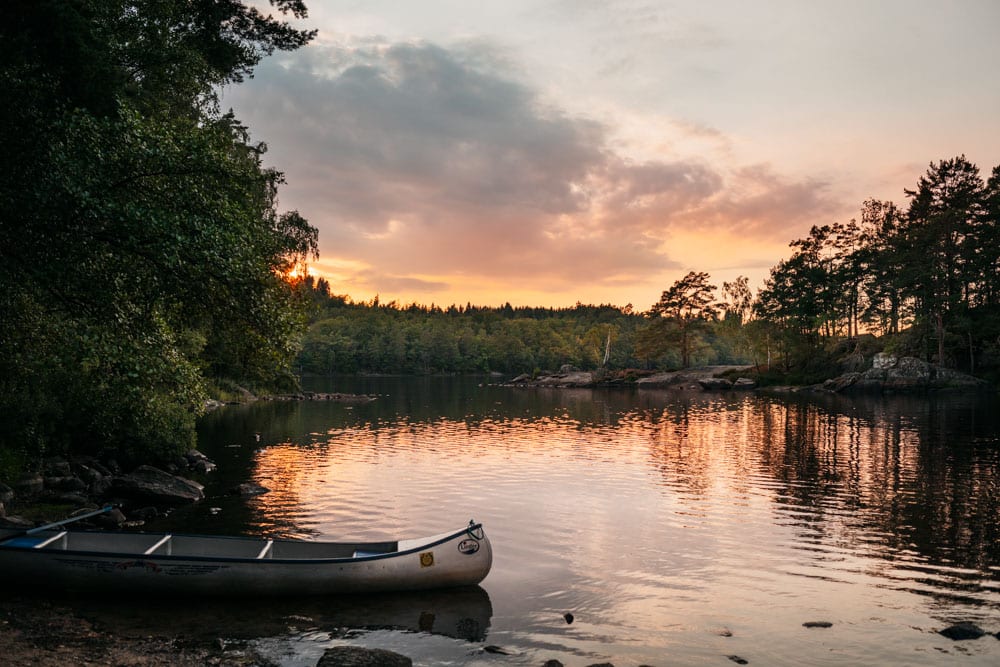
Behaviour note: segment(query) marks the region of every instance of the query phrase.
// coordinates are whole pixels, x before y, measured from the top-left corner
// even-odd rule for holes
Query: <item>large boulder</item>
[[[115,477],[109,490],[110,494],[131,500],[158,505],[183,505],[193,503],[204,499],[204,488],[194,481],[173,475],[152,466],[144,465],[137,468],[129,474]]]
[[[879,353],[873,356],[872,368],[862,373],[848,373],[825,383],[824,388],[840,393],[855,392],[901,392],[919,390],[959,389],[984,389],[988,387],[988,383],[978,378],[953,370],[934,365],[912,357],[898,357],[885,353]]]

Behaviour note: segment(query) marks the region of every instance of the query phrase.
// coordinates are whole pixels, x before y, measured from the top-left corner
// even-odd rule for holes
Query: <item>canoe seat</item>
[[[258,559],[270,558],[270,556],[274,541],[269,539],[261,550],[256,557]]]
[[[144,555],[151,555],[159,549],[166,547],[166,555],[170,555],[171,549],[170,542],[173,536],[169,534],[164,536],[158,541],[150,547],[144,551]]]
[[[65,541],[64,539],[67,535],[67,531],[63,531],[59,533],[34,545],[33,548],[38,549],[44,548],[49,546],[61,539],[64,540],[61,548],[65,549]]]

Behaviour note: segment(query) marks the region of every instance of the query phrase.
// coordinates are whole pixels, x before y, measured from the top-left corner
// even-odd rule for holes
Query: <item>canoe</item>
[[[492,548],[481,523],[471,522],[463,529],[422,538],[379,542],[335,542],[212,536],[165,533],[131,533],[64,529],[44,526],[28,531],[0,530],[0,580],[6,585],[44,585],[69,590],[135,593],[222,595],[327,595],[432,589],[476,585],[486,577],[492,565]]]

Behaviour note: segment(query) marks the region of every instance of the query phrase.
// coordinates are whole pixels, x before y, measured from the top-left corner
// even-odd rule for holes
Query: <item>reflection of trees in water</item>
[[[259,462],[258,447],[284,443],[322,449],[351,445],[335,436],[357,430],[377,432],[404,424],[464,423],[471,431],[493,424],[536,423],[580,430],[602,429],[613,439],[616,432],[642,430],[649,438],[651,459],[667,485],[692,495],[703,495],[722,485],[735,502],[764,486],[778,509],[813,539],[829,540],[890,559],[912,550],[935,563],[982,569],[1000,564],[1000,410],[994,397],[951,396],[849,397],[818,395],[772,398],[735,394],[687,393],[667,390],[515,389],[491,386],[484,380],[465,378],[349,378],[340,385],[312,387],[316,390],[379,394],[375,402],[357,407],[325,402],[266,403],[226,409],[202,419],[200,434],[205,451],[223,464],[211,484],[220,489],[247,480]]]
[[[752,398],[738,404],[712,403],[727,414],[706,416],[702,405],[688,401],[674,402],[653,419],[658,423],[652,441],[653,455],[669,484],[681,484],[689,493],[702,494],[723,474],[738,498],[741,481],[758,471],[770,481],[773,500],[810,539],[831,541],[887,558],[914,551],[934,563],[980,570],[1000,564],[1000,457],[1000,425],[995,398],[959,396],[876,398],[819,397],[807,398]],[[733,428],[743,429],[736,443]]]

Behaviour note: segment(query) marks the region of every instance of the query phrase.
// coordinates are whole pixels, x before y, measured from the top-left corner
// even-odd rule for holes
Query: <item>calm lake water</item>
[[[1000,406],[996,397],[776,398],[744,394],[687,394],[663,391],[524,389],[483,386],[482,380],[447,378],[312,379],[310,389],[378,394],[378,401],[361,407],[322,402],[268,403],[222,409],[202,420],[199,447],[220,465],[206,489],[208,501],[169,518],[171,525],[191,532],[262,534],[315,539],[412,537],[452,530],[473,518],[484,523],[495,550],[494,569],[479,588],[430,594],[231,604],[204,607],[184,616],[192,632],[250,640],[282,666],[313,666],[326,647],[342,644],[389,648],[426,665],[540,665],[552,657],[567,665],[728,665],[733,655],[757,665],[1000,665],[1000,641],[993,637],[954,643],[935,632],[957,621],[973,621],[992,633],[1000,632]],[[261,484],[271,493],[246,500],[226,493],[241,481]],[[803,628],[811,620],[833,623],[829,628]],[[154,608],[143,619],[155,624]]]

